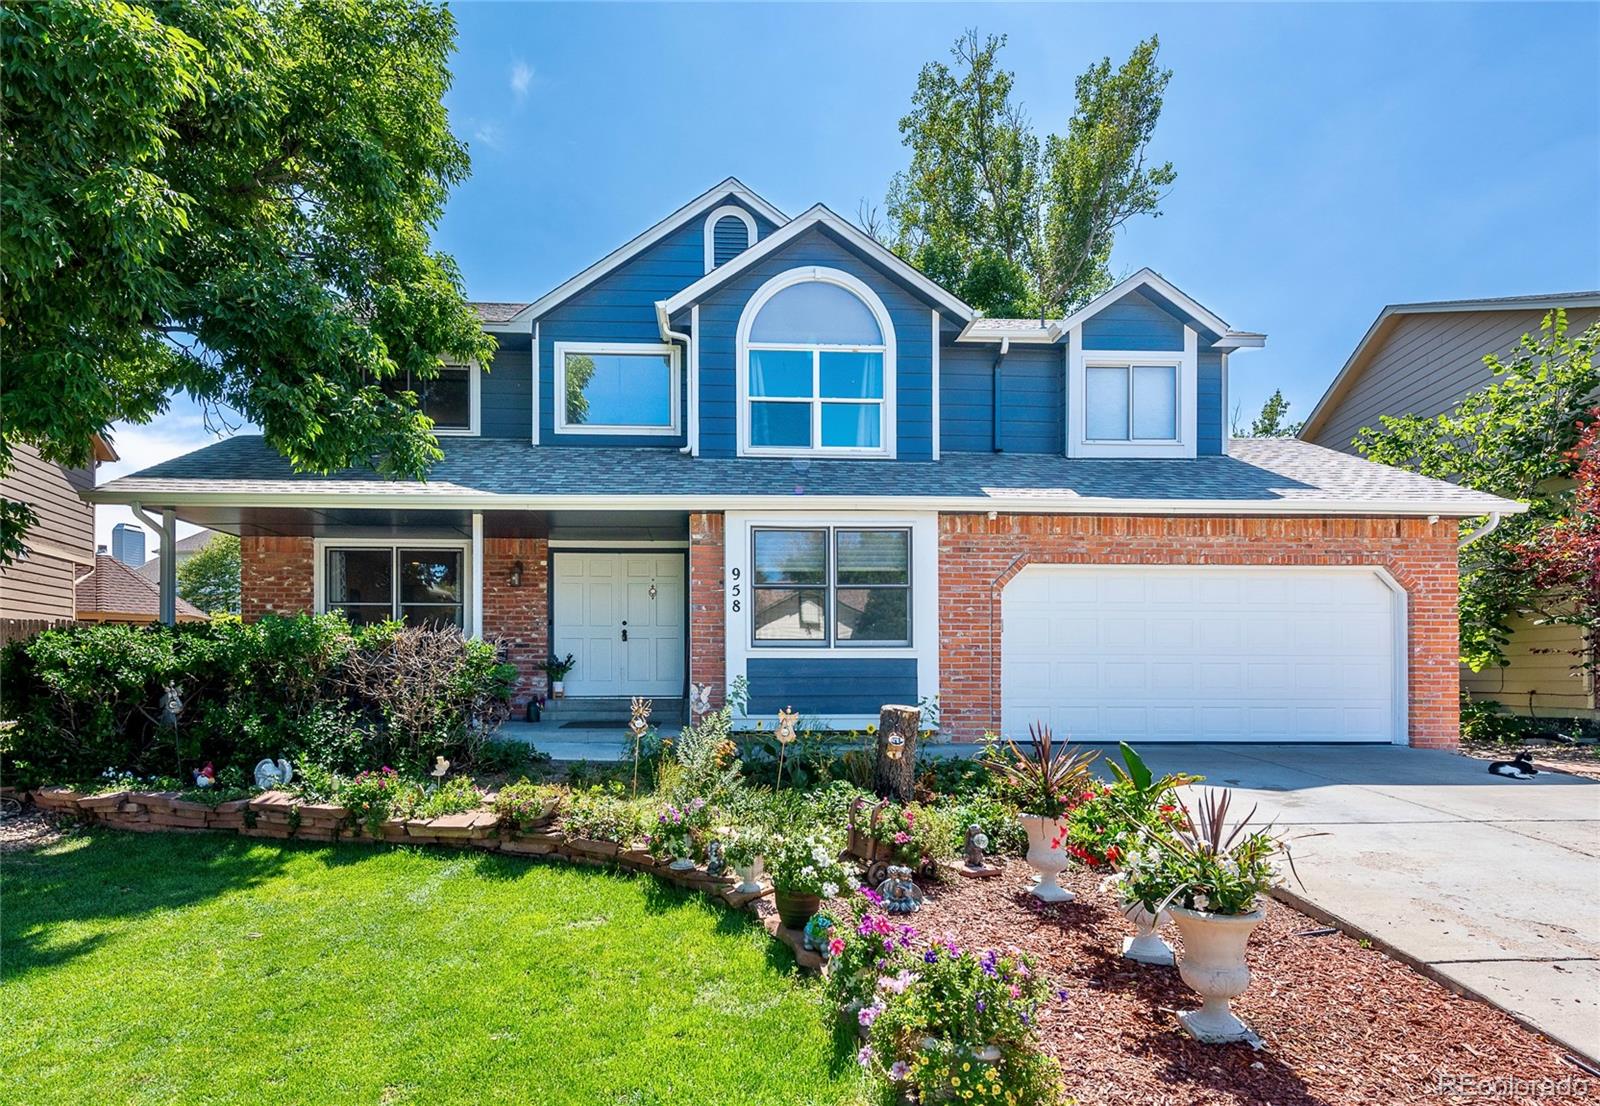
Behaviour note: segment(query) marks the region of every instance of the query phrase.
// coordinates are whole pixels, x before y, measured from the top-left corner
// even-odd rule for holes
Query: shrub
[[[567,799],[562,817],[562,828],[572,837],[625,844],[631,843],[643,831],[639,809],[616,790],[596,789],[572,793]]]
[[[353,821],[365,826],[370,834],[379,835],[383,824],[397,808],[402,809],[410,806],[418,786],[405,780],[392,768],[386,766],[375,771],[364,771],[340,787],[336,797],[338,802],[348,810]]]
[[[535,784],[524,778],[515,783],[502,788],[496,796],[494,808],[502,821],[511,825],[520,832],[530,832],[548,825],[560,809],[564,795],[562,788],[549,784]]]
[[[426,819],[451,814],[466,813],[478,810],[482,805],[483,795],[469,776],[456,776],[447,780],[431,791],[420,793],[408,813],[410,817]]]
[[[966,830],[975,823],[986,834],[990,842],[988,851],[991,855],[1020,857],[1027,852],[1027,834],[1018,820],[1016,808],[990,792],[980,792],[948,809],[952,820],[953,848],[958,851],[964,846]]]
[[[671,757],[659,767],[660,787],[677,803],[686,804],[697,798],[709,803],[725,800],[744,783],[736,746],[731,736],[731,708],[725,707],[704,716],[698,723],[687,727],[667,747]],[[628,751],[631,757],[631,738]]]
[[[533,765],[541,765],[549,763],[551,759],[548,754],[540,752],[529,743],[516,739],[500,739],[492,738],[482,742],[474,765],[484,773],[505,774],[521,772]]]

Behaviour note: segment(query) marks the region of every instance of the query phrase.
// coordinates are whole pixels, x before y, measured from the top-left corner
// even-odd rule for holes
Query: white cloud
[[[504,147],[505,133],[501,125],[495,120],[469,120],[473,140],[489,148],[498,150]]]
[[[529,93],[533,74],[531,67],[524,61],[520,59],[513,64],[510,75],[510,86],[518,101],[520,102],[526,99]]]

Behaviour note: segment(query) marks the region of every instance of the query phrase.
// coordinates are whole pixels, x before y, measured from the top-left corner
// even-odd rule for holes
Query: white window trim
[[[677,437],[681,434],[682,376],[679,347],[673,343],[637,343],[555,342],[552,359],[554,432],[558,434],[574,434]],[[565,361],[568,354],[591,355],[666,355],[669,360],[671,381],[670,424],[665,426],[629,424],[569,424],[566,420],[566,403]]]
[[[804,457],[892,458],[896,457],[896,344],[893,323],[883,302],[869,286],[849,273],[828,267],[806,266],[781,273],[765,282],[747,302],[738,323],[736,353],[738,452],[739,456]],[[751,349],[801,349],[852,352],[881,352],[883,356],[883,398],[855,403],[881,403],[880,446],[875,448],[843,447],[752,447],[751,442],[751,398],[749,391],[749,353]],[[831,283],[846,289],[863,302],[873,314],[884,340],[882,345],[751,343],[749,336],[753,323],[766,303],[779,292],[793,285],[811,282]],[[820,442],[820,410],[823,399],[816,394],[819,358],[813,355],[813,397],[804,400],[794,399],[789,402],[805,402],[813,407],[813,441]],[[830,402],[853,402],[845,399]]]
[[[704,239],[704,272],[709,273],[715,268],[715,227],[721,219],[730,216],[739,218],[747,228],[747,249],[758,242],[758,233],[756,221],[751,213],[739,205],[725,204],[712,210],[705,220],[703,233]]]
[[[446,362],[444,368],[464,368],[468,369],[469,395],[469,420],[467,428],[434,426],[433,432],[436,437],[461,436],[479,436],[481,423],[481,365],[475,358],[466,362]],[[422,411],[419,397],[418,411]]]
[[[729,511],[725,513],[724,580],[726,677],[729,683],[747,673],[747,661],[752,658],[914,658],[917,662],[919,699],[933,699],[940,694],[939,633],[939,528],[937,512],[833,512],[829,513],[768,511],[758,512]],[[752,532],[756,529],[818,529],[908,529],[911,533],[911,642],[910,646],[753,645]],[[811,712],[823,726],[842,729],[859,728],[878,721],[877,716],[829,715]],[[772,715],[755,715],[734,720],[741,729],[776,720]],[[794,706],[805,712],[803,703]]]
[[[916,640],[916,620],[915,599],[917,584],[913,552],[914,534],[910,525],[893,525],[876,523],[864,524],[755,525],[749,529],[752,575],[749,581],[750,615],[748,622],[751,649],[764,655],[775,649],[802,649],[810,652],[835,650],[856,653],[866,649],[907,650],[913,648]],[[759,585],[753,577],[754,543],[757,532],[822,532],[825,536],[824,582],[819,587],[825,593],[824,638],[820,640],[759,639],[756,635],[754,600],[759,589],[776,590],[818,589],[818,585],[790,584]],[[838,581],[838,536],[840,532],[860,532],[865,531],[902,533],[906,536],[907,558],[907,579],[904,585],[841,585]],[[902,641],[859,641],[838,637],[839,609],[837,595],[840,590],[874,587],[907,591],[909,639]]]
[[[1080,324],[1071,328],[1068,361],[1067,456],[1078,458],[1134,457],[1149,458],[1194,458],[1197,454],[1198,338],[1195,328],[1184,326],[1184,351],[1116,350],[1084,350]],[[1126,367],[1136,365],[1171,365],[1177,370],[1176,440],[1090,440],[1087,435],[1086,375],[1089,367]]]
[[[471,636],[479,624],[475,569],[477,560],[471,540],[441,539],[430,537],[340,538],[314,538],[313,553],[314,610],[318,613],[327,613],[329,609],[327,596],[326,555],[329,549],[387,549],[391,551],[402,549],[461,551],[462,556],[463,633]],[[398,610],[398,573],[391,580],[391,615]]]

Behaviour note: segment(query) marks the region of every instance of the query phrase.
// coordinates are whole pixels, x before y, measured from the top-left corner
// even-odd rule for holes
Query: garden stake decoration
[[[697,725],[702,718],[711,712],[711,684],[705,684],[691,683],[690,688],[690,710],[692,722]]]
[[[632,787],[633,797],[637,799],[638,767],[641,741],[648,728],[648,720],[654,701],[635,696],[631,703],[631,715],[629,730],[633,738],[633,780]]]
[[[787,745],[795,740],[796,734],[796,724],[799,716],[790,705],[779,712],[776,733],[780,746],[780,751],[774,790],[781,789],[781,780],[785,750]]]

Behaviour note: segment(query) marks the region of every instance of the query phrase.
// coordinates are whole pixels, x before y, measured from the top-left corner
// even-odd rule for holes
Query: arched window
[[[709,271],[738,255],[755,243],[758,235],[754,217],[744,208],[734,204],[727,204],[714,209],[707,217],[704,227],[705,272]]]
[[[893,326],[881,301],[864,282],[839,270],[807,267],[781,274],[761,287],[746,306],[739,327],[741,450],[750,454],[791,454],[894,455],[894,344]]]

